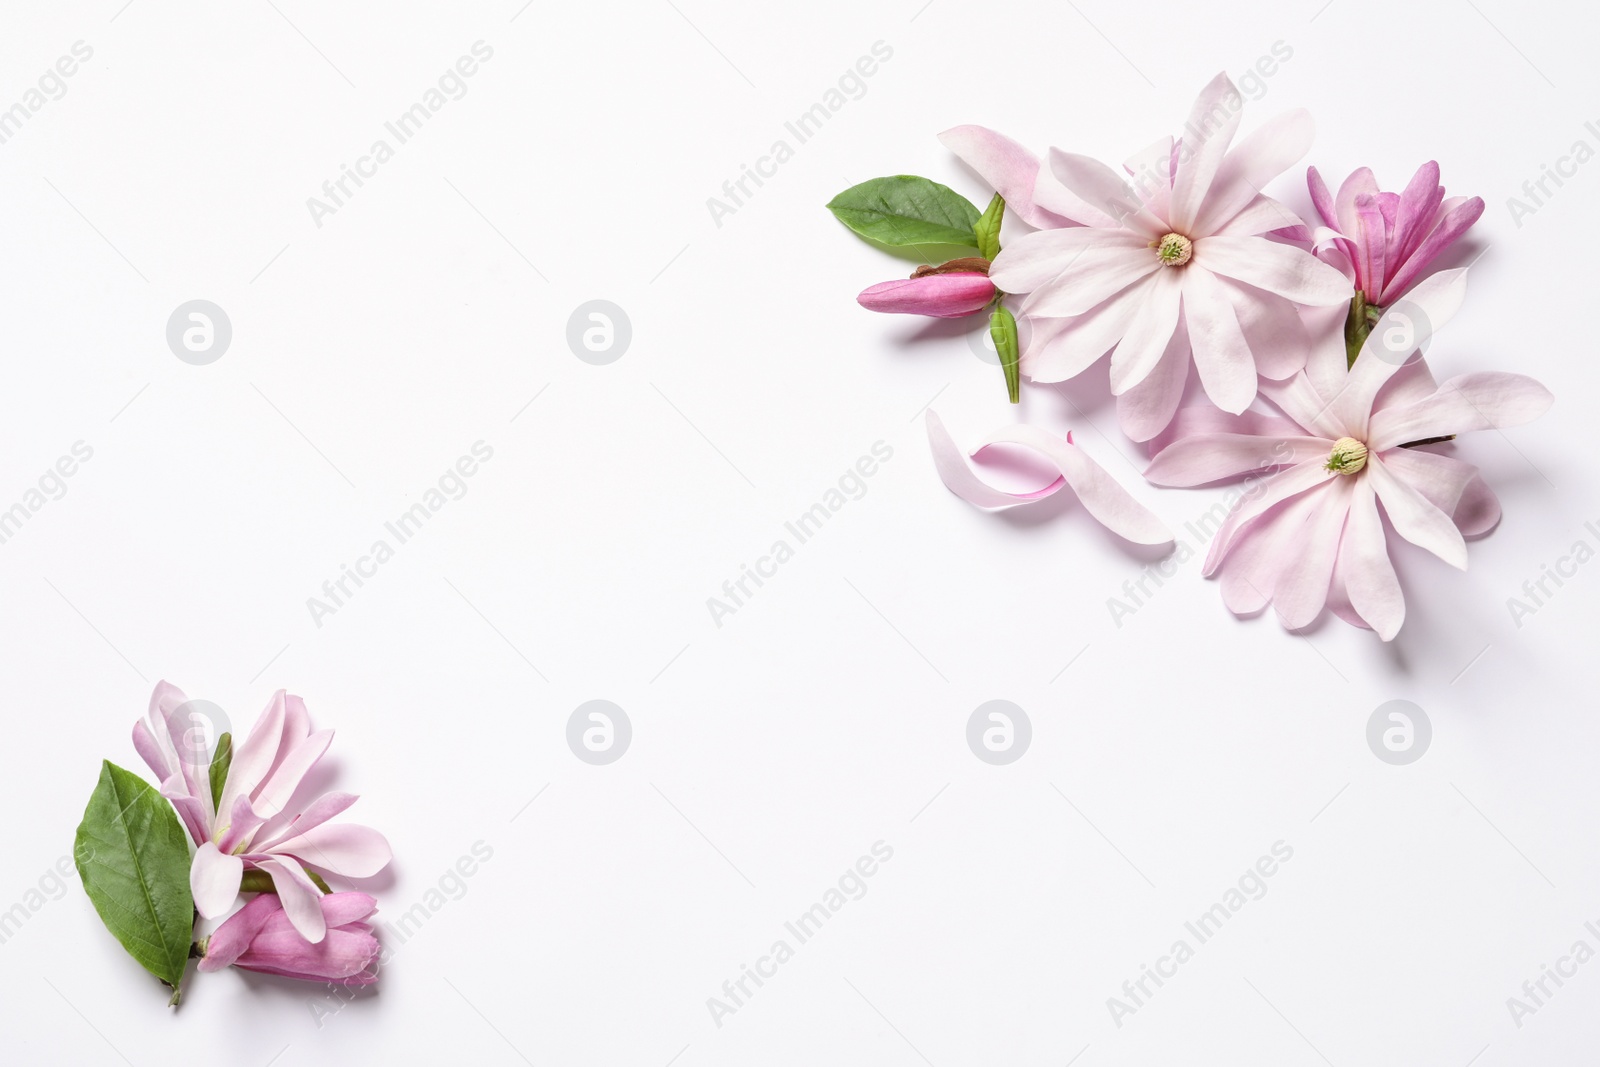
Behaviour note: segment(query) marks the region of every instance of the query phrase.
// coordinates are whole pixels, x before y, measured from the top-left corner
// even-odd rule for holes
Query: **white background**
[[[27,919],[0,947],[0,1059],[27,1064],[407,1062],[713,1064],[1570,1064],[1589,1060],[1600,1032],[1600,962],[1586,965],[1518,1029],[1505,1003],[1600,920],[1593,665],[1599,567],[1584,567],[1519,629],[1506,604],[1597,521],[1594,162],[1517,226],[1505,202],[1582,139],[1599,146],[1593,16],[1504,2],[1144,4],[822,0],[778,10],[717,0],[349,5],[110,1],[5,7],[0,109],[82,39],[94,56],[0,151],[0,275],[7,352],[0,408],[0,509],[17,501],[80,439],[94,455],[0,550],[0,642],[8,742],[0,909],[23,903]],[[1075,437],[1176,528],[1220,495],[1146,487],[1096,374],[1008,409],[999,376],[955,329],[862,312],[853,294],[911,268],[848,234],[821,206],[854,181],[909,171],[989,196],[934,136],[969,121],[1114,161],[1181,125],[1195,92],[1220,68],[1239,76],[1278,43],[1290,48],[1244,119],[1307,106],[1319,124],[1313,162],[1333,181],[1366,164],[1393,190],[1434,157],[1451,192],[1483,195],[1489,210],[1452,263],[1479,255],[1466,308],[1430,352],[1440,375],[1499,368],[1536,375],[1559,399],[1540,423],[1459,443],[1500,494],[1507,516],[1462,572],[1398,547],[1409,618],[1391,646],[1333,619],[1302,636],[1228,614],[1194,559],[1118,628],[1105,603],[1150,562],[1062,498],[1002,517],[970,510],[937,483],[920,424],[930,400],[962,442],[1017,417]],[[397,951],[379,986],[333,1014],[321,988],[238,973],[193,976],[180,1011],[105,932],[78,884],[52,884],[104,757],[142,772],[128,734],[160,677],[225,708],[240,729],[284,686],[338,733],[325,784],[363,794],[350,817],[386,831],[397,859],[369,888],[391,921],[421,901],[478,841],[494,856]],[[894,451],[866,488],[719,629],[705,605],[880,440]],[[305,604],[481,439],[494,459],[320,628]],[[305,205],[481,39],[494,58],[320,228]],[[894,858],[720,1028],[706,1004],[881,839]],[[1136,1013],[1115,1026],[1107,1003],[1281,839],[1294,857]],[[826,126],[719,227],[705,206],[880,40],[894,53]],[[633,746],[609,767],[580,763],[564,740],[572,709],[600,697],[627,709]],[[1389,767],[1367,749],[1366,720],[1391,698],[1424,707],[1435,737],[1419,763]],[[191,367],[166,347],[167,316],[196,297],[225,308],[235,335],[223,359]],[[964,740],[972,709],[999,697],[1032,718],[1032,747],[1009,767],[980,763]],[[596,297],[626,309],[634,340],[619,362],[592,367],[567,349],[568,315]],[[1270,190],[1306,209],[1302,165]]]

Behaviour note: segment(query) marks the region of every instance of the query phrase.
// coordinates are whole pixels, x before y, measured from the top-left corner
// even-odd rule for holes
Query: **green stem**
[[[997,299],[990,320],[990,333],[1004,373],[1009,401],[1014,404],[1020,403],[1020,356],[1016,324],[1013,314]]]
[[[1345,326],[1345,337],[1347,352],[1347,368],[1353,365],[1372,330],[1384,310],[1376,305],[1368,305],[1364,293],[1358,291],[1352,299]]]

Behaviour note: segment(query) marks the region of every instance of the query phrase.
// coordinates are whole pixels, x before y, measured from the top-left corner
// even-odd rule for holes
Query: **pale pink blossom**
[[[351,986],[364,986],[377,982],[380,945],[367,920],[375,910],[375,899],[362,892],[341,892],[322,896],[317,902],[327,934],[315,943],[307,940],[289,919],[279,896],[261,893],[228,919],[205,941],[204,952],[197,966],[199,971],[214,972],[230,966],[279,976]]]
[[[378,873],[393,857],[388,843],[380,832],[361,825],[329,823],[359,798],[351,794],[329,792],[300,807],[295,794],[332,742],[332,730],[312,731],[308,712],[302,699],[278,690],[243,742],[235,744],[227,779],[214,806],[207,764],[179,748],[187,742],[173,731],[187,697],[164,680],[155,687],[148,717],[134,726],[134,746],[161,781],[161,793],[171,801],[198,847],[191,866],[191,888],[197,911],[209,919],[225,913],[238,897],[244,869],[259,869],[269,876],[291,922],[308,941],[320,942],[326,929],[318,900],[323,895],[306,871],[308,867],[344,877],[367,877]]]
[[[1287,629],[1306,628],[1328,607],[1348,622],[1375,630],[1384,641],[1395,637],[1405,617],[1404,599],[1388,550],[1386,527],[1459,569],[1467,566],[1466,538],[1485,533],[1499,521],[1499,503],[1473,465],[1425,447],[1405,447],[1471,431],[1520,425],[1542,414],[1553,400],[1547,389],[1528,377],[1504,373],[1468,373],[1437,384],[1414,348],[1429,340],[1426,331],[1398,359],[1379,342],[1417,324],[1436,332],[1453,316],[1465,294],[1465,270],[1436,273],[1413,288],[1407,301],[1422,313],[1403,325],[1396,311],[1387,313],[1348,372],[1342,344],[1318,345],[1305,370],[1283,383],[1263,383],[1263,390],[1283,415],[1248,411],[1234,416],[1203,407],[1186,408],[1162,437],[1145,477],[1163,486],[1193,486],[1272,471],[1224,521],[1212,541],[1203,574],[1220,573],[1223,602],[1236,614],[1250,614],[1272,604]]]
[[[1181,399],[1192,361],[1206,394],[1222,409],[1240,413],[1256,396],[1258,375],[1282,379],[1303,367],[1309,342],[1296,305],[1329,306],[1348,303],[1352,290],[1347,278],[1300,247],[1270,239],[1272,233],[1305,234],[1303,221],[1260,189],[1306,154],[1314,131],[1304,110],[1276,116],[1234,146],[1243,99],[1226,75],[1218,75],[1199,95],[1182,138],[1162,137],[1126,163],[1132,186],[1108,166],[1087,157],[1050,149],[1048,169],[1013,142],[977,127],[960,127],[944,134],[945,142],[999,190],[1022,219],[1043,229],[1009,241],[992,266],[989,276],[1004,292],[1028,294],[1021,307],[1032,333],[1021,367],[1035,381],[1059,381],[1081,374],[1111,350],[1110,381],[1123,430],[1135,440],[1148,440],[1168,424]]]

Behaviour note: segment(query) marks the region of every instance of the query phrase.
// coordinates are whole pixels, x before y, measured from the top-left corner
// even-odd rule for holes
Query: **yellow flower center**
[[[1365,444],[1353,438],[1343,437],[1335,442],[1325,466],[1326,470],[1341,475],[1354,475],[1365,467],[1369,453]]]
[[[1193,243],[1185,236],[1175,233],[1168,233],[1153,244],[1157,254],[1164,265],[1171,267],[1181,267],[1191,260],[1193,253]]]

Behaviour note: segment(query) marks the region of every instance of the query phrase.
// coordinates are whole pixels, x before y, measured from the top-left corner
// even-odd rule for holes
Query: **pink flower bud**
[[[945,273],[929,273],[922,276],[879,283],[862,292],[857,300],[866,309],[887,313],[912,314],[943,318],[957,318],[982,312],[995,295],[996,289],[985,273],[973,271],[958,271]]]
[[[381,948],[365,919],[375,911],[375,898],[357,891],[327,894],[318,899],[326,925],[325,938],[312,944],[295,929],[276,894],[261,893],[228,919],[208,938],[198,970],[210,972],[232,967],[298,979],[357,986],[373,984],[377,979],[376,961]]]

